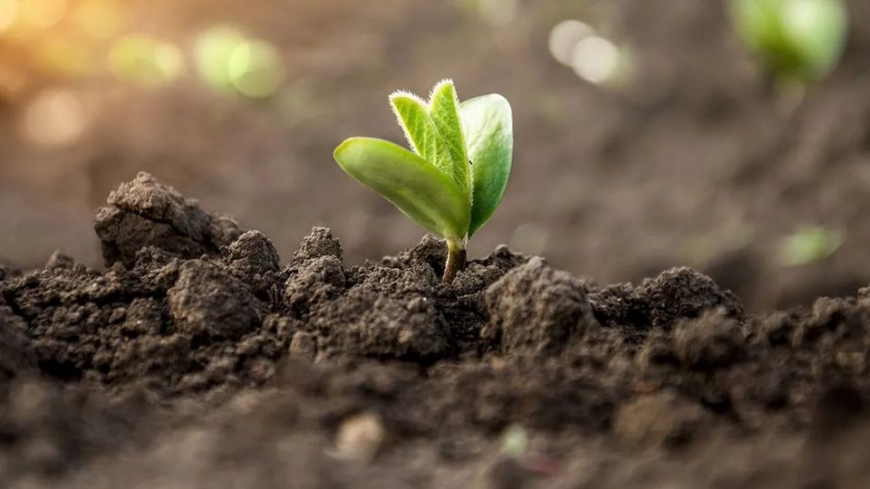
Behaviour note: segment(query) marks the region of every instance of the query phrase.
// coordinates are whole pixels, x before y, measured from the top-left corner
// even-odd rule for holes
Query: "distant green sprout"
[[[846,9],[841,0],[732,0],[733,19],[738,36],[759,59],[773,78],[806,83],[820,79],[834,68],[842,53],[848,28],[848,17]]]
[[[827,258],[835,252],[845,241],[845,233],[839,230],[831,230],[817,225],[805,224],[798,227],[793,234],[784,239],[781,254],[782,263],[787,266],[797,266],[804,265]]]
[[[490,94],[459,102],[453,82],[446,79],[435,86],[428,101],[406,92],[395,92],[388,98],[413,151],[381,139],[357,137],[347,139],[335,149],[334,158],[348,175],[380,194],[416,223],[447,241],[448,255],[443,277],[444,283],[451,283],[458,272],[466,268],[466,242],[491,217],[503,197],[511,167],[513,140],[511,108],[507,100],[499,94]]]
[[[502,434],[500,445],[500,449],[501,453],[516,457],[522,456],[528,452],[529,442],[529,435],[526,429],[520,425],[515,424],[508,426]]]

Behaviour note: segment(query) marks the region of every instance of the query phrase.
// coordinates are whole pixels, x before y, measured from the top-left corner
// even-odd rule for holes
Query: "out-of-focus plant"
[[[829,229],[817,225],[805,224],[798,227],[794,233],[784,239],[781,251],[781,262],[787,266],[797,266],[807,264],[827,258],[835,252],[845,241],[845,235],[842,231]]]
[[[348,139],[336,148],[334,155],[336,161],[348,175],[374,190],[393,204],[408,217],[426,229],[446,239],[449,252],[443,279],[448,284],[466,265],[466,242],[492,215],[500,203],[506,187],[511,165],[513,141],[511,109],[507,100],[499,94],[485,95],[464,101],[460,104],[452,81],[446,80],[435,86],[428,102],[406,92],[396,92],[390,96],[390,102],[413,151],[381,139],[357,137]]]
[[[526,429],[520,425],[515,424],[509,426],[502,434],[500,445],[500,451],[505,454],[516,457],[522,456],[528,452],[529,444],[529,435]]]
[[[737,35],[761,62],[768,74],[774,78],[805,83],[812,82],[826,75],[834,68],[841,57],[848,29],[848,14],[841,0],[731,0],[732,16]]]
[[[283,65],[277,49],[265,41],[250,38],[233,27],[216,27],[202,34],[195,45],[194,54],[197,70],[207,83],[218,90],[234,93],[248,98],[257,99],[269,97],[279,89],[284,77]]]

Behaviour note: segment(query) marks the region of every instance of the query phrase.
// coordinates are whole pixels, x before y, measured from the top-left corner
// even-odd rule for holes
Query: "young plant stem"
[[[467,262],[467,255],[464,240],[452,239],[447,239],[448,255],[443,277],[443,282],[449,284],[453,281],[457,273],[465,269]]]

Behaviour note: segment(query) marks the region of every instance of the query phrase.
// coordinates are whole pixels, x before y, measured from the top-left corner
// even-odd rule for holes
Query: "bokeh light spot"
[[[146,35],[132,35],[121,39],[112,46],[108,59],[108,66],[113,75],[120,80],[149,85],[159,85],[175,79],[184,71],[184,60],[180,50],[171,43],[161,41]]]
[[[39,28],[50,28],[60,22],[66,13],[68,8],[68,0],[20,0],[20,15],[21,19],[26,25]]]
[[[242,95],[253,98],[260,98],[267,97],[275,93],[283,80],[283,71],[279,53],[272,45],[261,41],[247,41],[237,46],[233,51],[229,59],[228,70],[232,86]]]
[[[589,82],[597,84],[606,83],[616,75],[620,66],[620,51],[613,43],[601,37],[595,36],[589,36],[578,42],[574,47],[571,58],[571,64],[576,74]]]
[[[78,140],[84,132],[88,123],[88,119],[83,102],[70,91],[57,89],[51,89],[43,92],[31,103],[24,114],[23,127],[26,136],[32,141],[38,144],[55,146],[62,145],[68,145]]]
[[[199,36],[194,47],[194,54],[197,70],[207,83],[216,88],[231,89],[229,70],[229,61],[235,49],[246,42],[244,35],[236,29],[231,27],[217,27],[209,30]]]
[[[572,66],[572,54],[577,44],[585,38],[595,34],[594,29],[585,23],[575,20],[566,20],[556,25],[551,31],[549,38],[549,49],[552,56],[559,62],[568,66]]]
[[[195,62],[200,75],[214,88],[235,93],[250,98],[264,98],[275,94],[284,80],[284,71],[280,53],[273,45],[264,41],[249,38],[234,28],[225,26],[213,28],[200,36],[196,43],[194,50]]]

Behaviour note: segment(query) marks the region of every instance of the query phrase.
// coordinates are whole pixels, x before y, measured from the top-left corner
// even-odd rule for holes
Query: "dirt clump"
[[[221,271],[216,267],[200,260],[189,260],[181,266],[176,284],[167,291],[173,323],[179,331],[192,338],[202,336],[235,339],[253,331],[259,324],[260,313],[257,309],[258,304],[248,286],[238,279]]]
[[[592,307],[588,302],[583,284],[566,272],[553,270],[546,265],[541,258],[537,257],[512,270],[486,290],[487,307],[491,315],[490,322],[483,334],[499,338],[503,353],[539,348],[543,353],[553,353],[561,349],[573,340],[575,335],[582,335],[587,329],[600,327],[592,312]]]
[[[107,266],[120,262],[129,267],[135,263],[135,255],[138,250],[151,244],[158,244],[160,248],[186,258],[194,258],[204,254],[217,254],[221,246],[228,245],[241,233],[237,225],[228,218],[209,214],[202,210],[196,200],[186,199],[173,189],[158,182],[151,175],[142,172],[131,182],[123,184],[109,195],[107,206],[100,209],[95,218],[95,229],[101,241],[104,259]]]

